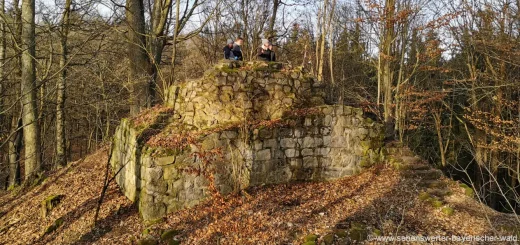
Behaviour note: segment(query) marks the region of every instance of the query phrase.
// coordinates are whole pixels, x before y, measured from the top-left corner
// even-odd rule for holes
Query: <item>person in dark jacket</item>
[[[273,50],[273,48],[269,41],[266,39],[262,39],[262,45],[258,50],[258,56],[257,54],[258,59],[265,61],[276,61],[276,58],[275,53]]]
[[[223,48],[224,56],[225,59],[234,59],[234,56],[232,51],[233,47],[233,43],[234,43],[232,39],[228,39],[227,41],[227,45]]]
[[[243,38],[239,37],[235,40],[235,41],[233,45],[232,51],[235,60],[239,60],[242,61],[243,59],[242,51],[241,50],[241,46],[243,43]]]

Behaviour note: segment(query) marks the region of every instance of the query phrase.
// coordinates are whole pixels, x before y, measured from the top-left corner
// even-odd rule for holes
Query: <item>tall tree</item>
[[[11,122],[11,136],[9,139],[8,147],[9,161],[9,186],[14,186],[19,185],[21,181],[20,172],[20,158],[22,146],[23,134],[23,129],[22,114],[18,115],[13,115]],[[12,18],[15,22],[12,28],[15,32],[11,34],[14,51],[16,52],[15,67],[15,71],[13,76],[10,76],[12,80],[18,81],[21,77],[21,57],[19,54],[21,51],[20,45],[21,41],[22,26],[21,19],[21,11],[19,3],[19,0],[13,0],[13,14]],[[15,99],[19,97],[20,93],[19,88],[17,85],[14,92]],[[16,104],[12,106],[15,110],[20,108],[21,104],[16,103]],[[20,84],[16,83],[14,84],[18,85]]]
[[[9,140],[9,151],[8,149],[9,157],[9,175],[8,186],[13,187],[19,185],[21,181],[20,170],[20,154],[22,146],[23,131],[22,127],[23,125],[22,121],[20,117],[16,117],[12,116],[12,124],[13,132]]]
[[[392,114],[392,92],[394,72],[393,61],[394,58],[393,47],[395,36],[394,28],[395,18],[395,0],[385,0],[383,27],[383,32],[381,36],[382,40],[380,44],[380,53],[379,57],[380,61],[379,71],[380,81],[382,82],[383,96],[384,120],[386,124],[392,123],[393,118]],[[386,130],[390,130],[389,126]]]
[[[146,51],[145,20],[144,15],[144,6],[142,0],[128,0],[126,3],[126,20],[128,25],[127,38],[128,39],[127,54],[130,64],[129,70],[130,94],[130,114],[135,115],[145,108],[151,106],[153,100],[150,93],[150,88],[152,81],[149,75],[151,71],[150,59]]]
[[[1,129],[4,123],[4,87],[3,85],[5,80],[5,68],[6,60],[5,62],[6,54],[6,27],[5,18],[1,18],[0,21],[0,129]],[[5,17],[5,0],[0,0],[0,11],[3,17],[4,15]]]
[[[24,129],[25,161],[25,177],[26,181],[34,178],[41,171],[40,146],[40,134],[36,102],[37,98],[36,92],[37,88],[36,80],[35,59],[35,0],[22,0],[22,36],[21,40],[23,49],[22,54],[21,99],[23,112],[22,117]]]
[[[272,11],[271,18],[269,22],[268,30],[266,34],[266,38],[270,38],[273,43],[275,41],[277,33],[276,33],[274,28],[275,26],[277,15],[278,10],[280,5],[282,2],[279,0],[273,0],[272,3]]]
[[[153,100],[156,96],[156,91],[158,79],[159,67],[166,42],[166,38],[165,31],[168,27],[168,17],[171,11],[172,5],[172,0],[155,0],[153,6],[152,12],[151,31],[150,52],[152,56],[152,65],[150,70],[152,79],[149,90],[150,95]]]
[[[56,112],[56,165],[62,166],[66,165],[66,148],[65,125],[65,112],[64,108],[66,96],[67,65],[68,53],[67,41],[69,30],[70,18],[71,4],[72,0],[66,0],[62,17],[60,38],[61,50],[60,63],[61,73],[57,83]]]

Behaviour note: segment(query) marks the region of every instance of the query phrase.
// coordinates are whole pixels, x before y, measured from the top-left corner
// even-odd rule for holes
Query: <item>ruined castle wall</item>
[[[170,87],[167,92],[166,105],[173,107],[177,111],[179,120],[187,124],[193,125],[199,128],[206,128],[227,123],[240,121],[246,118],[250,120],[266,120],[281,117],[284,112],[297,108],[308,107],[315,105],[320,105],[324,103],[323,85],[313,78],[308,76],[303,72],[298,70],[288,71],[267,72],[259,68],[247,70],[229,69],[213,69],[201,79],[184,82]]]
[[[198,204],[216,192],[226,194],[253,186],[284,183],[295,181],[312,181],[329,180],[359,173],[362,169],[380,161],[382,156],[383,126],[365,117],[361,109],[340,105],[323,105],[323,89],[314,79],[306,77],[301,71],[269,72],[253,70],[230,70],[214,69],[202,79],[179,84],[170,88],[166,105],[171,108],[163,114],[159,113],[153,123],[135,125],[128,119],[123,120],[113,139],[111,165],[122,191],[130,200],[138,202],[141,215],[146,220],[159,218],[171,212]],[[196,143],[173,149],[149,145],[145,136],[151,132],[166,137],[170,134],[188,129],[197,132],[208,132],[198,136]],[[299,107],[312,113],[293,114]],[[250,122],[273,122],[279,122],[274,124],[258,124]]]

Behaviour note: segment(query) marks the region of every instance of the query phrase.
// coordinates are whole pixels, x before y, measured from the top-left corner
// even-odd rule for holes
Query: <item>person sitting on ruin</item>
[[[259,60],[267,61],[269,62],[276,61],[275,51],[274,53],[273,48],[273,47],[271,43],[270,43],[268,39],[262,39],[262,44],[260,48],[258,50],[258,54],[257,56]]]
[[[226,46],[223,49],[224,53],[224,57],[225,59],[229,59],[233,60],[235,59],[232,51],[234,42],[232,39],[228,39],[227,42]]]
[[[234,58],[234,60],[237,60],[242,61],[243,59],[242,51],[241,50],[241,46],[243,43],[243,38],[239,37],[235,40],[232,51]]]

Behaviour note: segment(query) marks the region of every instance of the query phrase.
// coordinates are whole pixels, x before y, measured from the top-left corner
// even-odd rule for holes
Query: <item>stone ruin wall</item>
[[[202,174],[188,173],[184,169],[203,169],[208,167],[192,153],[221,149],[223,153],[222,158],[211,164],[215,179],[214,183],[218,191],[223,194],[258,185],[286,183],[294,181],[316,181],[329,180],[359,173],[364,168],[381,161],[382,138],[384,134],[382,125],[364,117],[361,109],[340,105],[324,105],[319,86],[313,85],[315,80],[306,78],[299,86],[295,86],[295,77],[304,77],[301,73],[297,76],[292,73],[275,73],[265,76],[265,72],[250,71],[244,74],[239,71],[223,71],[216,69],[202,79],[171,87],[166,105],[175,108],[175,112],[162,121],[181,123],[199,130],[213,126],[255,120],[284,118],[285,124],[257,128],[230,127],[201,136],[198,145],[191,145],[181,150],[173,151],[151,147],[140,139],[143,130],[137,127],[128,119],[123,120],[114,137],[111,164],[114,171],[121,169],[115,179],[128,198],[138,202],[141,215],[146,220],[159,218],[171,212],[198,204],[211,195],[208,179]],[[306,107],[313,107],[312,114],[295,117],[284,115],[288,111]],[[253,95],[261,91],[261,100],[255,101]]]
[[[324,86],[314,78],[309,76],[303,71],[296,69],[285,72],[271,72],[269,67],[252,67],[248,69],[230,69],[226,67],[222,68],[218,67],[207,72],[203,78],[184,82],[171,87],[167,90],[166,105],[175,109],[178,119],[186,124],[192,125],[200,129],[244,120],[267,120],[281,117],[284,112],[297,108],[310,107],[314,105],[323,105],[325,96]]]

